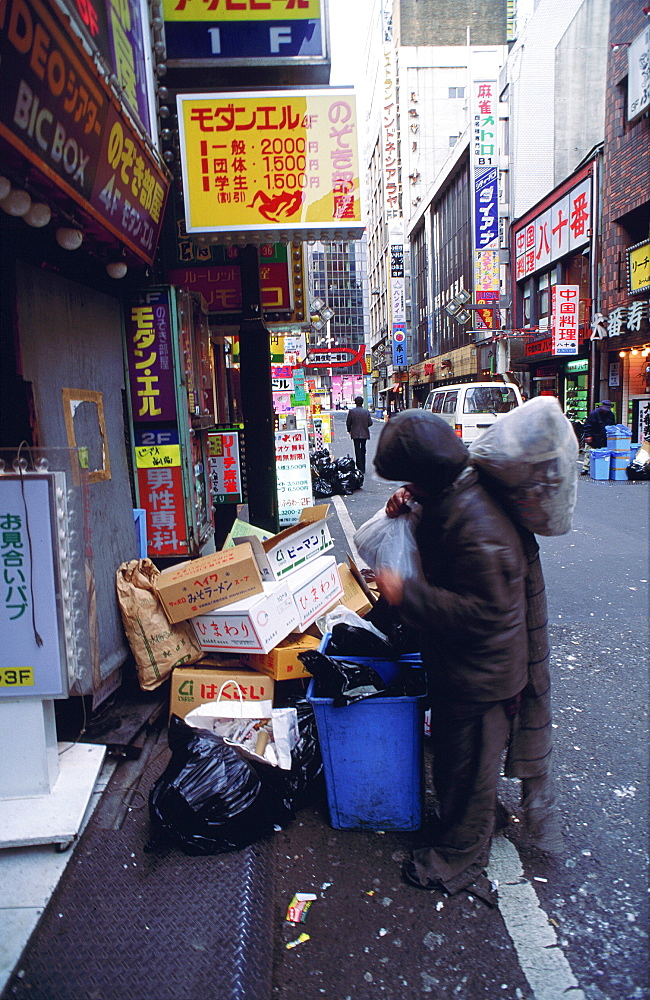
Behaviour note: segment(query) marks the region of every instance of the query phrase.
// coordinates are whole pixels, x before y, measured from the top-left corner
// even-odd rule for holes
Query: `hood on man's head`
[[[452,429],[443,419],[427,410],[415,409],[401,412],[393,417],[382,429],[374,459],[375,469],[381,478],[415,484],[434,494],[440,493],[452,483],[469,462],[469,451]]]

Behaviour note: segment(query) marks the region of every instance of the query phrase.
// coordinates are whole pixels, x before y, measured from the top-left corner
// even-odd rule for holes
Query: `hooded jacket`
[[[397,415],[383,428],[373,464],[381,478],[411,483],[426,492],[416,537],[425,579],[406,581],[401,611],[405,620],[419,630],[421,652],[435,693],[467,702],[489,702],[510,699],[522,691],[528,680],[525,578],[526,564],[519,532],[502,507],[486,492],[469,460],[468,450],[445,421],[429,411],[409,410]]]

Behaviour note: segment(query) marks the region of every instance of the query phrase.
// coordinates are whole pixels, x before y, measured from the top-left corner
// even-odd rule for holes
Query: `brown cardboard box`
[[[262,578],[250,544],[242,543],[241,545],[172,566],[162,571],[155,581],[155,587],[166,614],[170,622],[183,621],[263,592]]]
[[[241,655],[241,660],[254,669],[273,678],[277,681],[293,679],[311,678],[311,674],[307,672],[298,657],[299,653],[309,649],[316,649],[319,645],[321,640],[306,634],[292,634],[285,639],[269,652],[265,654],[253,654],[245,653]]]
[[[339,602],[349,609],[355,612],[362,617],[372,609],[373,605],[371,601],[364,591],[360,582],[361,577],[355,577],[355,569],[357,574],[359,573],[353,562],[351,565],[341,564],[338,565],[339,574],[344,591],[343,595]]]
[[[191,710],[200,705],[216,701],[222,684],[226,681],[233,680],[238,684],[246,701],[258,701],[273,698],[274,681],[266,675],[243,666],[240,661],[232,667],[206,668],[200,663],[193,667],[178,667],[171,672],[170,715],[174,714],[182,718]],[[231,701],[239,697],[233,685],[229,685],[222,693],[222,700]]]

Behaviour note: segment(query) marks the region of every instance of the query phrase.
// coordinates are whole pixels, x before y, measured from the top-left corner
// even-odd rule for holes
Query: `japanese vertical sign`
[[[242,481],[239,448],[239,440],[238,427],[227,430],[213,431],[208,434],[208,450],[210,474],[212,483],[212,495],[214,504],[235,503],[242,503]]]
[[[136,294],[125,309],[126,351],[129,376],[137,477],[141,508],[146,509],[148,548],[151,558],[188,554],[189,548],[184,498],[182,462],[176,398],[173,353],[173,305],[169,288],[161,287]]]
[[[515,243],[515,268],[516,280],[522,280],[537,271],[543,269],[572,251],[588,243],[592,229],[591,174],[563,195],[537,216],[518,227],[513,227]]]
[[[472,81],[472,130],[470,152],[471,177],[473,192],[473,241],[475,264],[474,287],[476,305],[498,303],[500,290],[499,262],[498,186],[498,112],[498,89],[496,79]],[[477,311],[477,325],[488,328],[493,326],[493,313],[488,309]]]
[[[650,108],[650,26],[646,26],[628,47],[628,66],[627,113],[628,121],[633,121]]]
[[[403,218],[401,199],[401,166],[399,157],[398,130],[398,109],[396,87],[395,51],[386,47],[383,53],[384,77],[383,83],[382,128],[383,177],[385,216],[387,221]]]
[[[345,232],[362,234],[355,98],[351,90],[329,90],[198,94],[177,96],[187,232],[262,232],[266,233]]]
[[[305,429],[275,432],[279,527],[290,526],[298,522],[302,509],[313,505],[308,439]]]
[[[176,408],[172,348],[171,310],[168,289],[154,289],[140,295],[131,303],[126,315],[126,342],[133,417],[134,423],[146,422],[175,421],[177,413]]]
[[[23,476],[4,474],[0,479],[0,559],[3,573],[0,587],[2,635],[2,649],[0,653],[0,698],[37,697],[42,699],[67,696],[67,666],[63,652],[62,625],[57,610],[58,577],[54,550],[56,527],[53,509],[54,480],[52,474],[40,475],[28,474]],[[42,639],[41,646],[36,641],[35,630]]]
[[[552,290],[552,310],[551,321],[552,355],[573,355],[578,354],[579,316],[579,285],[553,285]]]
[[[245,60],[253,60],[268,64],[290,62],[308,57],[310,63],[326,57],[325,34],[322,21],[320,0],[211,0],[207,3],[200,0],[163,0],[168,62],[173,66],[178,59],[183,66],[199,66],[206,63],[239,64]]]
[[[392,363],[394,367],[403,367],[407,365],[406,334],[405,289],[404,264],[404,245],[400,244],[391,244],[391,273],[390,284],[392,319]]]

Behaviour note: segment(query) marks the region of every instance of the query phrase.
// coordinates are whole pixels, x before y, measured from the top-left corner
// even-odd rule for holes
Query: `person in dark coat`
[[[602,400],[598,406],[589,415],[583,426],[583,436],[585,444],[582,474],[588,474],[590,467],[590,450],[596,448],[603,448],[607,446],[606,427],[616,423],[612,410],[614,404],[609,400]]]
[[[494,901],[484,875],[495,823],[501,760],[528,676],[528,643],[526,589],[527,561],[519,531],[501,506],[481,485],[477,471],[469,464],[469,452],[445,421],[428,410],[410,410],[396,415],[383,429],[373,464],[382,478],[407,482],[387,503],[388,516],[398,516],[403,505],[413,498],[422,505],[416,537],[424,578],[403,581],[393,569],[381,569],[376,577],[381,594],[391,605],[398,606],[405,622],[418,630],[423,663],[428,673],[433,751],[433,779],[440,815],[428,846],[417,850],[403,868],[404,880],[422,889],[443,889],[452,894],[469,887],[488,902]]]
[[[347,412],[346,428],[353,441],[355,452],[355,462],[358,469],[365,474],[366,458],[366,446],[370,436],[370,428],[373,422],[369,411],[363,407],[363,399],[360,395],[355,398],[355,407]]]

